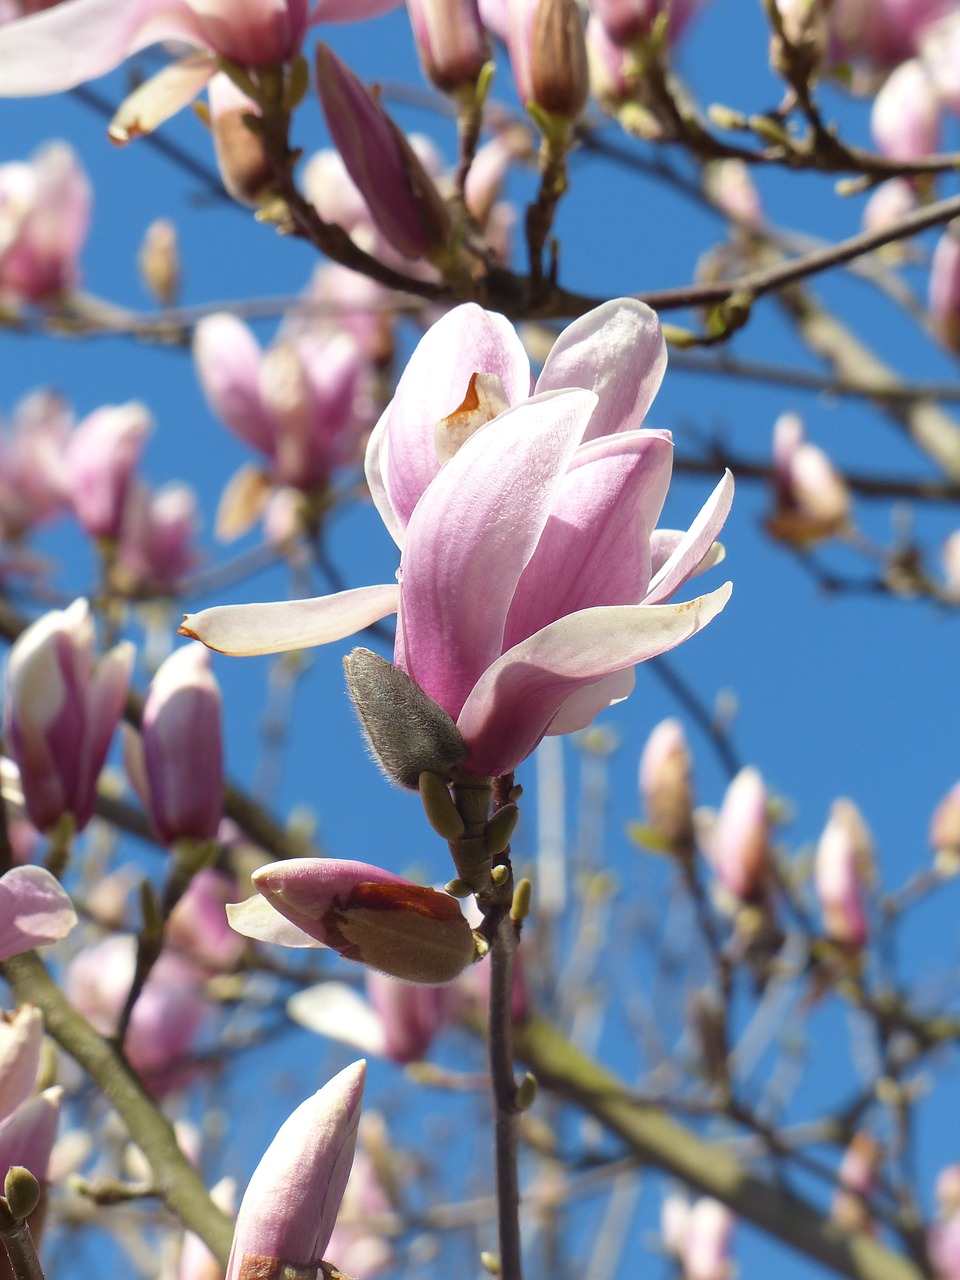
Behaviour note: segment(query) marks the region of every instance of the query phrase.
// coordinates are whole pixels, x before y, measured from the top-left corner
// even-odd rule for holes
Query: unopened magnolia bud
[[[4,1182],[4,1195],[12,1217],[18,1221],[25,1221],[38,1205],[41,1194],[41,1186],[34,1174],[22,1166],[12,1166],[7,1172]]]
[[[589,93],[589,72],[583,21],[576,0],[510,0],[509,51],[518,92],[525,105],[533,105],[547,115],[571,121],[575,120],[584,109]]]
[[[427,818],[434,830],[444,839],[453,840],[462,838],[465,832],[464,820],[459,813],[444,780],[435,773],[424,771],[419,777],[419,787],[421,798]]]
[[[639,785],[647,820],[656,835],[662,839],[671,852],[679,854],[692,854],[694,842],[693,821],[693,796],[690,753],[680,723],[674,719],[667,719],[656,726],[647,741],[641,757],[639,769]]]
[[[272,184],[273,172],[262,137],[250,127],[249,117],[260,115],[260,108],[250,99],[224,74],[218,74],[210,83],[208,89],[212,130],[217,161],[224,185],[231,196],[240,203],[252,206],[259,204],[261,196]]]
[[[495,856],[504,852],[508,845],[519,820],[519,810],[517,806],[511,803],[503,806],[494,813],[486,825],[484,835],[486,849],[491,856]]]
[[[452,718],[404,672],[368,649],[356,648],[344,660],[347,686],[372,752],[389,778],[405,788],[419,789],[421,773],[428,772],[446,779],[457,763],[466,758],[468,750]]]
[[[157,219],[147,228],[138,256],[138,266],[143,283],[161,305],[170,306],[176,300],[180,281],[180,264],[176,226],[169,219]]]
[[[960,867],[960,783],[957,783],[940,802],[935,810],[931,820],[929,835],[930,842],[935,852],[936,866],[940,873],[946,875],[955,874]]]

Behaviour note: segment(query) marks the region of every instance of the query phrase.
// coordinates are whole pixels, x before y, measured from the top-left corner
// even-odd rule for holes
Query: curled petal
[[[0,877],[0,959],[8,959],[40,945],[56,941],[66,936],[77,923],[77,917],[70,899],[57,880],[44,868],[30,865],[13,868]]]
[[[530,370],[526,353],[512,325],[502,316],[470,303],[455,307],[428,330],[416,348],[399,381],[394,397],[371,436],[365,463],[366,477],[376,507],[397,544],[403,546],[403,534],[417,501],[440,469],[434,441],[437,421],[453,413],[463,400],[473,373],[493,374],[499,379],[508,402],[515,405],[530,393]]]
[[[239,656],[286,652],[343,639],[396,611],[399,590],[393,583],[344,591],[330,596],[262,604],[218,606],[185,617],[180,632],[219,652]]]
[[[651,565],[652,573],[655,577],[686,535],[686,530],[656,529],[651,536]],[[726,553],[724,545],[715,541],[707,554],[694,571],[694,577],[724,561]]]
[[[667,353],[658,317],[648,306],[634,299],[617,299],[603,304],[576,320],[561,333],[547,359],[537,384],[537,392],[574,386],[594,390],[601,400],[584,438],[591,439],[616,432],[639,428],[660,386],[667,363]]]
[[[532,751],[550,727],[552,720],[578,689],[669,650],[706,626],[724,608],[733,588],[729,582],[712,593],[677,605],[612,606],[586,610],[556,621],[508,651],[486,670],[469,696],[457,721],[459,730],[472,749],[466,765],[473,772],[497,775],[509,772]]]
[[[688,530],[653,579],[644,600],[645,604],[658,604],[668,599],[692,576],[699,571],[707,556],[711,554],[713,546],[732,504],[735,480],[728,469]]]
[[[226,913],[229,924],[234,931],[253,940],[294,948],[321,948],[324,944],[278,913],[270,903],[258,893],[240,903],[226,905]]]
[[[192,102],[218,70],[217,62],[213,55],[204,53],[183,59],[168,66],[147,80],[125,99],[111,121],[108,130],[111,141],[125,144],[134,138],[148,134]]]
[[[580,688],[565,701],[550,723],[546,735],[558,735],[576,732],[588,727],[599,713],[615,703],[625,700],[633,690],[636,680],[634,668],[629,667]]]
[[[194,342],[194,358],[199,379],[210,408],[243,441],[269,456],[272,452],[274,441],[273,425],[262,401],[259,388],[259,375],[262,359],[261,349],[249,328],[234,316],[224,313],[205,317],[197,327]]]

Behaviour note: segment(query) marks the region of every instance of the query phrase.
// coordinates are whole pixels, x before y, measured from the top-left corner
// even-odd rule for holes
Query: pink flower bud
[[[770,831],[768,797],[761,775],[754,767],[744,767],[729,785],[708,842],[709,859],[721,885],[740,902],[751,902],[763,897],[768,872],[770,855]]]
[[[185,954],[214,972],[233,970],[246,949],[246,941],[228,925],[225,906],[237,897],[237,886],[232,878],[213,868],[204,868],[193,877],[188,888],[174,908],[167,922],[164,936],[167,942],[175,951]]]
[[[868,1131],[861,1131],[854,1135],[843,1157],[838,1173],[839,1188],[834,1195],[831,1207],[831,1219],[845,1231],[873,1231],[873,1221],[865,1200],[872,1192],[876,1186],[878,1170],[882,1162],[882,1151],[876,1139]]]
[[[17,406],[10,427],[0,438],[0,528],[7,539],[16,540],[35,526],[67,509],[64,456],[73,417],[62,398],[50,392],[38,391],[22,400]]]
[[[938,240],[931,261],[928,301],[930,314],[941,341],[952,351],[960,352],[960,237],[948,227]]]
[[[919,59],[909,59],[892,72],[875,98],[871,115],[871,128],[875,142],[882,153],[892,159],[913,160],[935,152],[938,146],[940,129],[940,105],[932,81]]]
[[[151,415],[141,403],[130,402],[124,405],[104,407],[90,414],[75,429],[67,449],[68,484],[77,518],[90,537],[116,539],[120,533],[125,504],[134,473],[152,425]]]
[[[151,821],[162,842],[169,845],[180,839],[208,840],[215,837],[222,815],[223,782],[220,690],[210,668],[209,652],[200,645],[190,644],[177,650],[158,668],[145,701],[141,728],[147,792],[147,803]]]
[[[477,0],[408,0],[408,10],[424,72],[434,85],[442,91],[451,92],[462,86],[475,86],[484,65],[491,57],[490,41],[481,21]]]
[[[548,115],[573,122],[584,109],[589,93],[589,73],[583,20],[575,0],[510,0],[508,45],[514,78],[521,102],[526,105],[533,104]]]
[[[748,166],[739,159],[726,159],[712,162],[706,166],[704,173],[704,184],[706,192],[723,212],[740,224],[749,227],[759,227],[763,221],[763,212],[759,195],[751,177]]]
[[[29,162],[0,165],[0,295],[35,303],[72,290],[78,278],[77,258],[87,236],[92,190],[70,147],[58,141],[39,150]]]
[[[401,254],[410,259],[422,258],[445,247],[452,226],[449,210],[407,139],[356,75],[321,42],[316,53],[317,81],[322,107],[334,142],[378,229]]]
[[[279,1275],[284,1265],[304,1270],[317,1267],[326,1252],[352,1165],[365,1078],[365,1064],[362,1060],[345,1069],[293,1112],[278,1132],[254,1172],[240,1207],[225,1280],[248,1280]]]
[[[125,1057],[156,1097],[190,1082],[196,1069],[184,1060],[211,1008],[201,989],[206,972],[184,958],[165,950],[154,966],[133,1011],[124,1044]],[[112,935],[78,953],[68,967],[65,988],[70,1001],[102,1035],[113,1036],[134,977],[137,945],[133,935]]]
[[[233,928],[246,936],[290,946],[326,945],[348,958],[406,981],[433,985],[449,982],[476,958],[476,943],[457,902],[446,894],[417,885],[369,864],[329,859],[291,859],[261,867],[251,879],[260,896],[226,909]]]
[[[14,1013],[0,1012],[0,1120],[9,1115],[33,1092],[38,1073],[43,1035],[43,1019],[39,1009],[31,1005],[22,1005]]]
[[[28,817],[39,830],[48,831],[66,812],[73,815],[78,831],[87,825],[93,813],[97,782],[126,696],[134,654],[133,645],[123,642],[95,661],[93,624],[87,602],[78,599],[65,611],[51,611],[32,624],[12,646],[7,666],[6,735],[20,771]]]
[[[674,852],[693,852],[693,794],[691,774],[692,762],[682,727],[676,719],[666,719],[656,726],[650,735],[642,753],[639,768],[639,784],[647,822]]]
[[[698,6],[700,0],[643,0],[591,0],[591,10],[599,19],[614,42],[621,45],[627,45],[639,38],[649,36],[654,22],[661,12],[666,14],[668,19],[668,34],[671,41],[676,40],[679,36]]]
[[[863,886],[872,876],[872,839],[856,807],[850,800],[841,799],[835,802],[817,847],[814,871],[815,887],[823,918],[826,935],[834,942],[853,949],[860,949],[867,943],[869,930]]]
[[[796,414],[786,413],[779,417],[774,427],[773,449],[775,509],[766,526],[774,536],[798,546],[841,532],[849,525],[850,497],[845,482],[823,451],[805,440],[802,420]]]
[[[900,221],[917,208],[917,198],[915,188],[906,178],[893,178],[881,183],[872,193],[864,209],[863,216],[863,226],[865,231],[881,231]],[[889,244],[881,250],[885,255],[892,251],[902,255],[903,250],[902,245]]]
[[[935,852],[937,865],[946,875],[960,869],[960,782],[958,782],[938,804],[932,816],[929,831],[929,841]]]
[[[0,1168],[6,1170],[15,1165],[25,1167],[41,1182],[45,1179],[56,1135],[63,1089],[59,1087],[51,1087],[19,1106],[0,1126]]]
[[[719,1201],[709,1198],[700,1198],[692,1206],[687,1222],[680,1258],[685,1280],[729,1280],[731,1273],[730,1246],[736,1219],[730,1210]]]
[[[132,595],[173,594],[185,576],[196,566],[198,558],[195,545],[199,519],[196,493],[188,486],[178,482],[168,482],[153,493],[145,483],[135,481],[129,491],[124,510],[116,559],[117,586]]]

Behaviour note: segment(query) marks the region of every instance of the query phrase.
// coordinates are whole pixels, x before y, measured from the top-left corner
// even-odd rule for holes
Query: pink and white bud
[[[941,341],[952,351],[960,352],[960,232],[948,226],[938,240],[932,256],[928,292],[928,304],[930,315]]]
[[[579,117],[586,105],[590,87],[584,23],[576,0],[509,0],[508,47],[514,79],[521,102],[527,106],[533,105],[549,116],[572,122]]]
[[[0,1124],[0,1169],[7,1170],[12,1166],[20,1166],[29,1170],[38,1181],[44,1182],[55,1141],[63,1089],[57,1086],[45,1090],[20,1106]]]
[[[849,525],[851,502],[846,484],[825,453],[806,440],[802,421],[797,414],[784,413],[775,422],[773,438],[773,480],[776,508],[767,521],[767,528],[775,537],[801,546],[843,531]]]
[[[74,289],[79,277],[77,259],[88,232],[92,189],[72,150],[63,142],[54,142],[40,149],[29,162],[0,165],[0,296],[33,303],[55,298]]]
[[[217,73],[207,86],[211,129],[218,166],[225,188],[234,199],[243,204],[257,207],[264,192],[268,192],[274,180],[273,169],[262,137],[250,129],[244,116],[261,116],[261,107],[251,99],[224,73]]]
[[[942,104],[955,114],[960,110],[960,36],[960,17],[954,5],[941,5],[942,17],[921,27],[917,40],[920,56],[926,71]]]
[[[641,756],[639,768],[639,785],[646,818],[650,826],[666,843],[670,850],[692,852],[694,839],[693,812],[692,761],[680,721],[668,718],[656,726],[648,738]]]
[[[936,865],[942,874],[950,875],[960,871],[960,782],[958,782],[938,804],[932,816],[929,831],[929,841],[935,853]]]
[[[225,1280],[270,1280],[283,1274],[284,1266],[304,1270],[318,1267],[327,1249],[352,1166],[366,1070],[363,1060],[343,1070],[312,1097],[299,1106],[282,1126],[254,1172],[240,1206]]]
[[[740,902],[753,902],[762,898],[766,887],[770,860],[770,825],[768,796],[761,775],[754,767],[744,767],[729,784],[708,841],[707,853],[720,885]]]
[[[62,398],[52,392],[38,391],[26,397],[17,405],[9,428],[0,437],[0,528],[7,539],[17,540],[35,526],[68,509],[64,454],[72,425],[72,414]]]
[[[871,132],[879,150],[891,159],[909,161],[934,153],[939,145],[941,106],[932,81],[919,59],[911,59],[900,64],[889,76],[874,100],[871,116]]]
[[[734,158],[715,161],[706,166],[704,172],[704,187],[707,194],[723,212],[737,223],[747,227],[759,227],[763,221],[763,212],[759,194],[754,184],[748,166],[742,161]]]
[[[475,85],[484,66],[492,56],[490,41],[481,19],[477,0],[408,0],[408,10],[424,73],[439,90],[447,92]]]
[[[211,1009],[201,987],[207,974],[199,966],[169,951],[164,951],[154,966],[133,1011],[124,1044],[125,1057],[156,1097],[188,1083],[197,1070],[185,1059]],[[70,1002],[104,1036],[113,1036],[135,974],[137,943],[132,935],[114,934],[78,953],[68,966],[65,989]]]
[[[26,629],[10,649],[6,678],[5,733],[21,776],[27,814],[38,830],[47,831],[66,813],[72,814],[78,830],[83,830],[94,812],[97,781],[126,697],[134,655],[133,645],[124,641],[99,658],[94,659],[94,627],[88,604],[81,598],[66,610],[49,612]]]
[[[671,42],[678,38],[699,6],[699,0],[591,0],[590,7],[615,43],[625,46],[650,35],[654,22],[661,13],[666,14],[668,22],[668,35]]]
[[[437,985],[453,980],[476,958],[476,942],[457,902],[446,894],[410,882],[369,864],[330,859],[304,858],[269,864],[256,871],[251,879],[260,896],[226,909],[232,927],[247,937],[288,946],[328,946],[347,958],[409,982]]]
[[[135,471],[152,425],[152,418],[146,407],[136,401],[124,405],[102,407],[89,415],[75,428],[67,449],[67,471],[70,494],[77,520],[91,537],[117,539],[120,534],[124,509]]]
[[[834,802],[829,819],[817,847],[814,869],[814,883],[827,937],[846,948],[860,949],[867,943],[869,928],[864,890],[873,873],[873,849],[871,836],[856,806],[849,800],[842,799]]]
[[[152,825],[160,838],[167,846],[181,839],[206,840],[215,838],[222,815],[223,776],[220,690],[210,667],[210,653],[200,645],[190,644],[174,651],[156,671],[144,704],[141,731],[147,792],[147,806]]]
[[[665,1250],[679,1261],[684,1280],[729,1280],[731,1273],[730,1246],[736,1219],[727,1207],[713,1198],[700,1198],[692,1204],[678,1193],[673,1193],[664,1200],[661,1213],[661,1234]]]
[[[179,482],[169,482],[153,492],[145,483],[134,481],[129,491],[123,514],[116,559],[118,581],[132,594],[174,594],[180,583],[198,564],[198,554],[195,546],[199,522],[197,496],[193,489]]]
[[[906,178],[893,178],[881,183],[872,193],[864,209],[862,222],[865,231],[882,231],[894,225],[916,209],[917,199],[915,188]],[[901,244],[883,246],[882,253],[887,254],[894,251],[899,255],[904,252]]]
[[[30,1096],[34,1089],[38,1074],[43,1036],[43,1019],[39,1009],[31,1005],[22,1005],[14,1012],[0,1012],[0,1120],[9,1115]]]
[[[317,81],[322,108],[334,142],[354,183],[361,193],[376,227],[399,253],[412,260],[425,257],[446,247],[452,226],[449,210],[411,145],[380,104],[357,77],[330,49],[320,42],[316,55]]]
[[[831,1219],[844,1230],[872,1232],[874,1225],[866,1199],[875,1190],[879,1168],[882,1163],[882,1151],[879,1144],[872,1134],[864,1130],[855,1134],[842,1159],[838,1173],[839,1188],[834,1195],[831,1207]]]
[[[225,906],[237,898],[237,885],[231,877],[213,868],[204,868],[193,877],[187,890],[177,903],[168,919],[164,937],[169,946],[195,960],[213,972],[234,970],[246,949],[247,943],[228,924]]]

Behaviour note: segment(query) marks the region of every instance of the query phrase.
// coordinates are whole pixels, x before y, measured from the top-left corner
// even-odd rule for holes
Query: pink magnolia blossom
[[[195,543],[199,521],[197,497],[193,489],[179,482],[169,482],[153,492],[146,483],[134,480],[127,493],[122,514],[114,572],[116,586],[132,595],[173,594],[183,579],[199,562]]]
[[[61,295],[76,286],[79,275],[77,259],[87,235],[92,195],[90,184],[69,145],[55,141],[38,150],[29,162],[0,164],[0,298],[38,303]],[[0,30],[0,49],[6,32],[14,29],[19,23]],[[0,51],[0,80],[4,74],[4,53]]]
[[[451,981],[476,959],[476,942],[456,900],[446,894],[413,883],[377,867],[363,863],[325,858],[302,858],[267,864],[253,874],[252,882],[259,895],[226,909],[231,926],[244,936],[292,947],[328,946],[343,956],[408,982],[436,985]]]
[[[624,299],[605,304],[572,324],[556,342],[531,398],[528,357],[507,320],[470,304],[453,309],[420,342],[370,440],[365,468],[373,500],[402,553],[399,583],[349,590],[330,597],[282,604],[218,607],[185,619],[183,631],[214,648],[238,654],[287,650],[334,641],[399,609],[395,663],[455,720],[470,753],[463,768],[475,774],[508,774],[546,735],[577,730],[632,689],[634,665],[673,647],[703,628],[729,599],[730,585],[681,605],[666,603],[688,579],[720,558],[714,542],[732,501],[733,477],[724,477],[688,531],[655,530],[673,466],[670,434],[638,429],[661,380],[666,354],[658,320],[642,303]]]
[[[839,533],[849,527],[851,503],[850,494],[842,477],[823,450],[806,440],[802,419],[794,413],[783,413],[774,425],[773,448],[775,510],[767,522],[767,528],[776,538],[801,546]]]
[[[889,76],[874,100],[871,116],[871,131],[879,150],[889,158],[901,160],[915,160],[937,151],[940,132],[940,103],[934,84],[920,59],[910,59],[900,64]]]
[[[693,851],[693,815],[692,759],[680,721],[671,718],[660,722],[651,733],[644,747],[639,764],[639,786],[647,820],[655,832],[676,852]]]
[[[149,411],[138,401],[118,406],[105,406],[88,415],[75,429],[68,444],[66,459],[68,486],[75,513],[81,525],[91,537],[115,539],[120,535],[125,506],[139,460],[153,423]]]
[[[195,331],[194,354],[198,376],[210,408],[238,437],[267,458],[270,482],[311,491],[327,485],[335,469],[349,462],[356,453],[359,434],[369,424],[363,392],[368,363],[355,340],[346,334],[304,333],[288,339],[279,339],[264,353],[246,324],[223,312],[203,319]]]
[[[242,1280],[243,1276],[279,1274],[282,1264],[305,1270],[318,1267],[328,1247],[352,1165],[366,1072],[365,1063],[360,1061],[344,1069],[313,1096],[300,1105],[284,1123],[253,1173],[239,1211],[225,1280]]]
[[[308,28],[314,22],[359,20],[393,9],[400,0],[320,0],[311,13],[306,0],[139,0],[66,0],[57,7],[19,19],[0,28],[0,96],[30,96],[60,92],[109,72],[134,53],[162,41],[175,41],[193,51],[186,57],[170,65],[140,87],[120,107],[110,133],[119,142],[149,131],[189,103],[218,71],[218,57],[253,69],[291,60],[299,53]]]
[[[731,1241],[736,1219],[726,1206],[713,1198],[703,1197],[691,1203],[678,1193],[673,1193],[665,1199],[661,1213],[661,1233],[666,1251],[678,1260],[685,1280],[728,1280],[732,1272],[730,1253]]]
[[[127,693],[134,652],[132,644],[123,641],[97,660],[94,656],[94,627],[87,602],[80,598],[65,611],[51,611],[27,628],[12,646],[7,666],[6,737],[20,771],[27,813],[36,828],[46,832],[66,813],[72,814],[79,831],[89,822],[94,810],[97,782]]]
[[[662,12],[667,16],[669,38],[672,42],[678,38],[699,6],[701,0],[617,0],[590,0],[590,11],[597,16],[612,40],[621,45],[626,45],[640,37],[649,36],[654,22]]]
[[[31,949],[64,938],[77,923],[77,917],[70,898],[51,873],[38,866],[20,866],[8,870],[0,879],[0,959],[7,959]]]
[[[715,822],[706,839],[706,852],[721,886],[739,902],[753,902],[763,897],[766,888],[770,861],[770,829],[768,797],[762,777],[756,769],[748,766],[742,769],[729,784]]]
[[[133,1011],[124,1044],[125,1057],[157,1097],[190,1081],[195,1069],[183,1061],[211,1009],[202,989],[206,971],[184,957],[165,950],[154,966]],[[105,938],[77,954],[68,966],[65,987],[69,1000],[102,1035],[113,1036],[134,977],[137,948],[136,938],[128,934],[116,934]]]
[[[64,453],[72,424],[72,414],[61,397],[46,391],[38,391],[24,398],[17,406],[9,424],[0,437],[0,528],[8,539],[16,540],[35,526],[66,510],[68,506]]]

